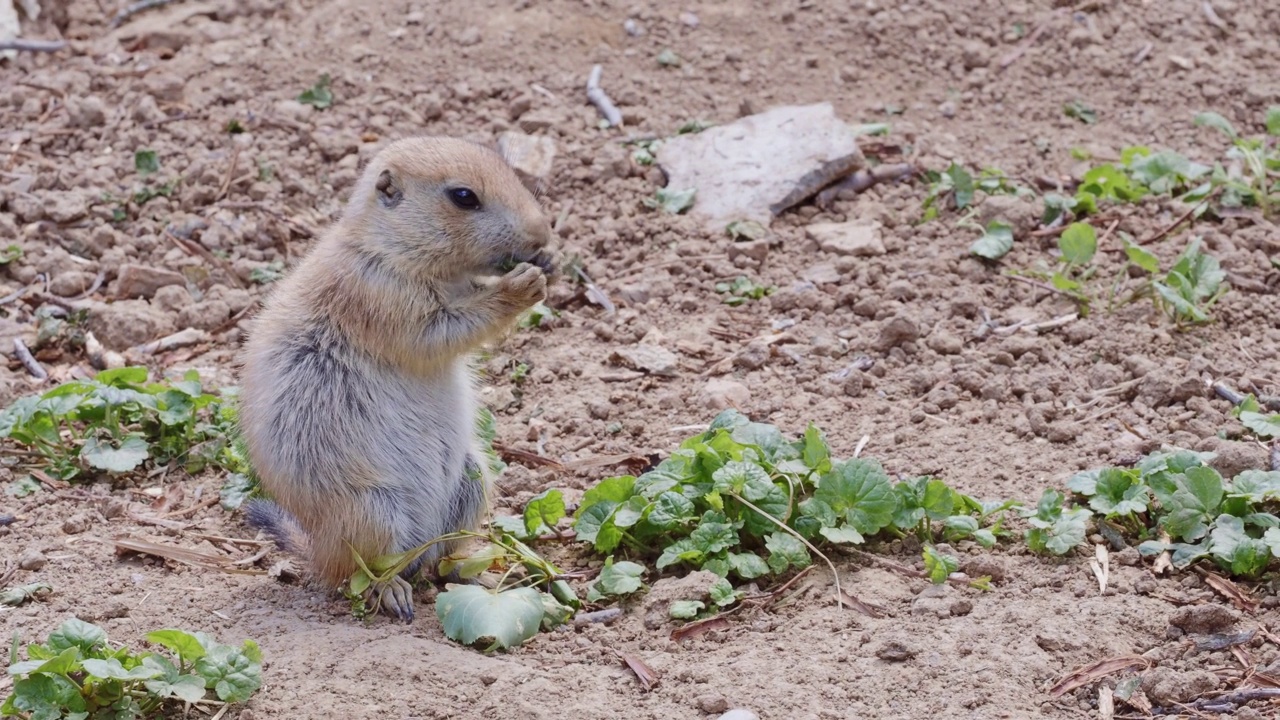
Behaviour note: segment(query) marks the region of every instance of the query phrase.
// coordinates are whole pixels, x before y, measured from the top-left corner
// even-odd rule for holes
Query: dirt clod
[[[1188,633],[1201,634],[1208,634],[1225,631],[1235,625],[1240,619],[1239,613],[1225,606],[1216,604],[1206,604],[1184,607],[1179,609],[1170,617],[1169,624]]]

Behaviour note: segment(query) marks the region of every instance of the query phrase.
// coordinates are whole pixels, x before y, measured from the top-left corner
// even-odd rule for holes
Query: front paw
[[[546,275],[540,267],[527,263],[521,263],[501,278],[497,286],[498,293],[505,301],[519,311],[529,308],[545,299],[547,290],[547,280]]]

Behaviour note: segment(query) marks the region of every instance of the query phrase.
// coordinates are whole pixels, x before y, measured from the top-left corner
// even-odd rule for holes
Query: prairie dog
[[[552,228],[537,201],[499,154],[482,146],[452,138],[420,137],[392,142],[373,158],[354,187],[343,214],[288,276],[279,281],[249,332],[243,353],[239,414],[250,462],[270,500],[256,500],[245,508],[249,525],[268,531],[282,549],[308,558],[311,574],[331,589],[339,586],[357,569],[348,542],[366,559],[412,549],[440,535],[477,526],[486,512],[490,480],[476,441],[474,379],[466,361],[472,350],[508,331],[520,314],[544,298],[552,267],[547,250]],[[381,610],[410,623],[414,617],[410,578],[451,550],[441,544],[433,547],[385,588]],[[501,264],[519,263],[502,275]]]

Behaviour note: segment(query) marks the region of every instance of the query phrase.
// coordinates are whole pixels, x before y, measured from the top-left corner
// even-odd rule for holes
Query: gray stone
[[[722,232],[731,221],[752,220],[768,225],[775,216],[811,197],[828,184],[862,167],[866,163],[847,125],[837,117],[830,102],[802,106],[781,106],[703,131],[669,139],[657,150],[657,162],[667,177],[669,189],[696,191],[695,203],[688,213],[714,232]]]
[[[806,235],[820,246],[822,250],[833,254],[845,256],[877,256],[886,254],[886,250],[881,237],[881,224],[876,220],[856,220],[842,223],[815,223],[806,227]]]
[[[705,405],[717,411],[732,408],[742,410],[751,401],[751,393],[748,387],[740,382],[721,378],[712,378],[705,384],[703,391],[703,398]]]
[[[545,182],[551,175],[557,151],[555,141],[551,137],[530,135],[520,132],[507,131],[501,134],[498,139],[499,150],[516,172],[526,180],[538,183]]]
[[[116,296],[126,298],[152,298],[160,288],[168,286],[185,286],[185,277],[180,273],[165,269],[132,264],[126,264],[120,267],[116,289]]]
[[[652,374],[669,376],[676,374],[678,361],[673,352],[659,346],[644,344],[638,344],[631,347],[617,350],[611,355],[611,359],[614,363]]]

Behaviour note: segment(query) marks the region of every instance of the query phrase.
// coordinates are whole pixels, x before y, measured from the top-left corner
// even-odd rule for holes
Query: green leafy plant
[[[143,175],[150,175],[159,172],[160,166],[156,151],[150,150],[140,150],[135,153],[135,169],[138,174]]]
[[[320,110],[326,109],[332,106],[334,99],[331,89],[331,78],[327,73],[321,75],[316,84],[302,92],[297,98],[298,103],[310,105]]]
[[[1214,128],[1233,143],[1226,157],[1230,167],[1215,165],[1212,171],[1211,183],[1222,190],[1222,204],[1227,207],[1241,207],[1250,206],[1259,208],[1265,217],[1271,218],[1280,206],[1280,148],[1270,137],[1242,137],[1230,122],[1217,113],[1201,112],[1194,117],[1195,126]],[[1280,138],[1280,106],[1271,106],[1267,111],[1263,122],[1267,135]]]
[[[606,556],[622,552],[634,562],[649,561],[659,571],[701,569],[741,581],[780,575],[809,566],[815,556],[825,560],[822,546],[860,546],[877,537],[892,538],[911,532],[928,539],[974,539],[984,544],[993,543],[999,531],[999,516],[1012,504],[985,504],[956,492],[935,479],[924,478],[895,485],[877,462],[868,459],[834,460],[819,428],[810,425],[801,437],[789,440],[773,425],[754,422],[735,410],[725,410],[714,419],[707,431],[685,440],[671,456],[640,476],[625,475],[606,478],[586,491],[572,519],[576,537]]]
[[[269,284],[277,281],[283,278],[285,270],[283,261],[275,260],[265,265],[253,268],[250,273],[249,279],[252,282],[263,285]]]
[[[1063,110],[1066,116],[1089,125],[1096,123],[1097,119],[1096,111],[1085,105],[1079,100],[1074,100],[1064,105]]]
[[[683,190],[668,188],[661,188],[656,191],[654,198],[644,198],[643,203],[650,208],[660,208],[671,214],[680,214],[694,205],[696,190],[691,188]]]
[[[236,475],[246,475],[249,471],[242,449],[234,440],[234,388],[225,389],[220,397],[204,391],[196,371],[189,371],[180,382],[148,382],[148,370],[141,366],[102,371],[91,380],[66,382],[41,394],[21,398],[0,413],[0,436],[21,445],[33,454],[35,464],[57,479],[72,480],[88,475],[118,476],[140,470],[148,461],[159,465],[177,463],[193,474],[213,465]]]
[[[1173,448],[1152,453],[1132,468],[1106,468],[1078,473],[1067,482],[1070,493],[1088,503],[1088,509],[1077,508],[1087,516],[1093,513],[1095,521],[1109,523],[1142,541],[1137,548],[1146,557],[1168,552],[1174,569],[1184,569],[1198,560],[1209,560],[1231,575],[1252,578],[1261,574],[1280,551],[1280,518],[1273,514],[1280,502],[1280,472],[1245,470],[1229,482],[1207,464],[1216,456],[1212,453],[1200,453]],[[1062,555],[1083,540],[1084,523],[1052,551]],[[1059,499],[1046,496],[1041,509],[1048,516]]]
[[[1197,324],[1209,322],[1208,310],[1230,289],[1225,282],[1225,274],[1216,258],[1202,252],[1200,248],[1200,237],[1192,240],[1165,276],[1151,282],[1157,306],[1178,325],[1186,323]]]
[[[0,707],[0,715],[30,720],[109,718],[116,720],[144,719],[169,717],[190,702],[220,705],[245,702],[261,687],[262,657],[257,644],[248,639],[239,647],[220,644],[205,634],[169,629],[148,633],[147,639],[168,652],[136,652],[124,646],[112,646],[103,628],[75,619],[63,623],[45,642],[26,645],[26,661],[17,660],[18,642],[15,636],[8,673],[15,678],[13,689]]]
[[[1012,250],[1014,243],[1012,226],[1005,222],[997,220],[993,220],[984,228],[983,235],[970,246],[970,253],[989,260],[998,260]]]
[[[0,249],[0,266],[7,265],[16,260],[20,259],[23,255],[23,251],[21,247],[15,244],[11,244]]]
[[[762,285],[744,276],[740,276],[732,281],[717,283],[715,287],[716,292],[727,296],[723,300],[724,304],[735,306],[741,305],[752,300],[758,300],[771,294],[777,289],[772,286]]]
[[[1258,400],[1251,394],[1245,397],[1243,401],[1232,410],[1232,414],[1240,420],[1244,427],[1259,437],[1271,439],[1280,437],[1280,413],[1267,414],[1263,412]]]

